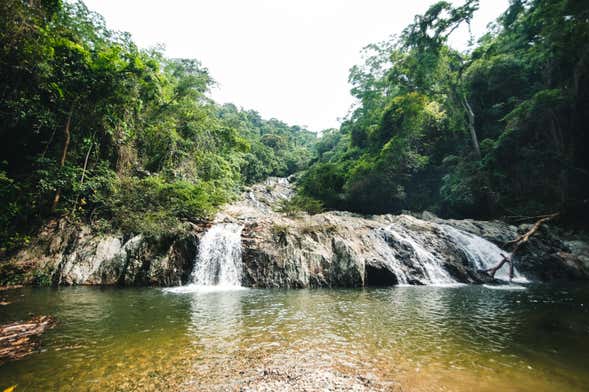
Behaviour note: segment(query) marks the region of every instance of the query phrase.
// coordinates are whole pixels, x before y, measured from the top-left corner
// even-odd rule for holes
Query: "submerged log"
[[[10,290],[21,288],[24,286],[22,285],[8,285],[6,286],[0,286],[0,292]]]
[[[44,332],[55,325],[55,319],[51,316],[39,316],[23,322],[16,322],[0,325],[0,364],[7,360],[15,360],[20,359],[34,352],[39,346],[39,341],[38,337]]]

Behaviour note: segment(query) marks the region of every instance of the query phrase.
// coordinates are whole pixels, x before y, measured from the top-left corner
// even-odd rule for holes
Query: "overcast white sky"
[[[130,32],[139,45],[146,48],[161,44],[165,45],[167,57],[197,58],[207,67],[219,86],[212,93],[212,97],[220,103],[231,102],[244,108],[257,110],[265,118],[275,117],[288,123],[301,125],[315,131],[338,126],[338,119],[344,117],[353,102],[347,81],[349,67],[360,62],[360,49],[368,44],[381,41],[399,32],[412,21],[415,14],[423,12],[437,0],[162,0],[84,0],[89,8],[103,15],[111,29]],[[508,0],[481,0],[481,6],[475,17],[472,30],[476,38],[485,30],[486,25],[507,8]],[[452,42],[463,47],[469,34],[465,30],[456,32]]]

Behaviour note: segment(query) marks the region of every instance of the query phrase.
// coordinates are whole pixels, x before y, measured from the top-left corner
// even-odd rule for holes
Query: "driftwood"
[[[20,359],[34,352],[39,346],[39,342],[38,337],[45,331],[55,325],[55,319],[50,316],[38,316],[24,322],[16,322],[0,325],[0,364],[7,360],[13,360]]]
[[[536,222],[527,232],[513,240],[506,243],[505,245],[508,247],[512,247],[511,255],[509,257],[502,254],[502,260],[496,265],[488,269],[482,271],[488,274],[493,278],[496,272],[506,263],[510,263],[510,271],[509,275],[511,280],[513,277],[514,272],[513,261],[513,255],[539,230],[542,224],[555,218],[560,214],[555,212],[554,214],[546,215]]]
[[[6,286],[0,286],[0,292],[15,289],[21,288],[24,286],[22,285],[8,285]]]
[[[547,215],[542,218],[535,223],[529,231],[513,240],[507,243],[506,242],[506,246],[513,246],[513,250],[512,253],[514,253],[525,243],[529,240],[531,236],[535,234],[540,228],[542,224],[555,218],[560,214],[558,213],[553,214]]]

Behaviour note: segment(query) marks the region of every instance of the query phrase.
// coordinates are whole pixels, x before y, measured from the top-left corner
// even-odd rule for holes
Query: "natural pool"
[[[524,290],[498,290],[480,286],[446,287],[397,287],[382,289],[333,290],[246,290],[189,293],[170,293],[157,289],[106,289],[83,287],[52,289],[25,288],[1,293],[11,304],[0,308],[0,323],[28,318],[30,313],[54,315],[60,323],[42,337],[42,351],[22,360],[0,365],[0,390],[17,383],[16,391],[167,391],[238,390],[243,387],[263,386],[264,378],[280,373],[282,378],[309,376],[312,389],[326,381],[316,376],[318,369],[347,377],[351,385],[397,391],[584,391],[589,389],[589,286],[532,286]]]

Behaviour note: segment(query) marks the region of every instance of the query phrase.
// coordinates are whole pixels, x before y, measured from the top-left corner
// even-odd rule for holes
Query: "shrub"
[[[286,199],[281,201],[278,207],[277,211],[284,213],[289,216],[295,216],[304,211],[312,215],[320,213],[323,211],[323,203],[320,201],[308,196],[298,194],[290,199]]]
[[[92,201],[100,208],[100,216],[111,219],[114,226],[126,233],[139,234],[154,237],[179,230],[181,221],[190,220],[197,220],[211,216],[219,205],[227,201],[231,195],[226,192],[218,190],[212,183],[201,181],[194,183],[183,181],[168,181],[160,176],[152,176],[142,179],[134,178],[115,179],[110,187],[95,193]]]
[[[271,230],[272,236],[275,242],[283,246],[286,246],[288,242],[287,241],[287,236],[289,232],[288,227],[289,226],[284,225],[274,224],[271,228]]]

